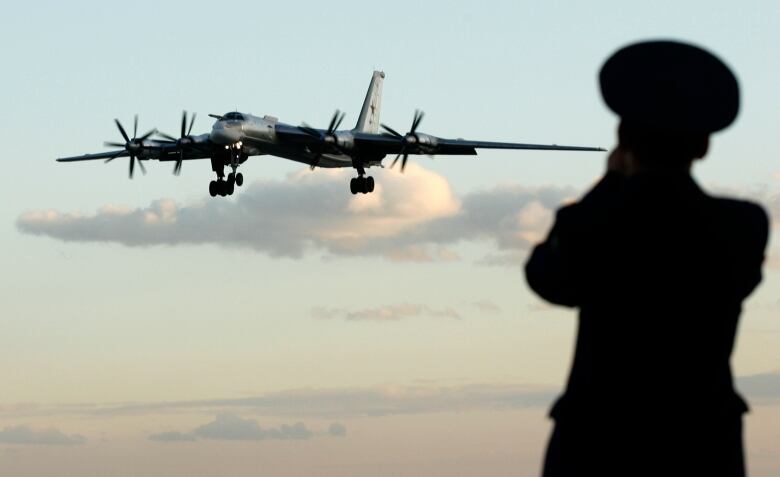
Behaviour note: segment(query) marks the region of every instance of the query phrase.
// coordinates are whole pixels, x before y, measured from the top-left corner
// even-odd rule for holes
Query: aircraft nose
[[[241,139],[240,128],[236,127],[225,127],[225,123],[217,123],[213,128],[210,134],[210,140],[218,144],[224,144],[226,145],[236,143]]]

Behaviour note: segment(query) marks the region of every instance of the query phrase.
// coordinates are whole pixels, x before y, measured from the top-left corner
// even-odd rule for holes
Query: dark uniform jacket
[[[651,446],[654,439],[671,444],[673,427],[691,423],[689,438],[705,428],[694,423],[732,421],[748,409],[744,401],[734,390],[730,362],[742,303],[762,279],[761,271],[770,223],[764,210],[754,203],[712,197],[702,191],[688,173],[643,173],[627,178],[611,171],[580,202],[561,208],[547,240],[536,247],[526,265],[527,282],[542,298],[553,303],[580,309],[575,355],[566,389],[550,413],[557,423],[577,423],[579,430],[592,428],[578,438],[592,443],[605,435],[625,441],[643,435],[636,445]]]

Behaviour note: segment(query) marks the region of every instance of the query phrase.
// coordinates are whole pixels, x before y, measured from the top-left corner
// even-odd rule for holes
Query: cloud
[[[526,311],[533,313],[540,312],[545,312],[553,310],[557,307],[547,302],[539,301],[526,305]]]
[[[232,416],[237,413],[248,413],[265,416],[325,419],[332,418],[378,416],[487,409],[514,409],[549,405],[559,389],[555,387],[511,384],[473,384],[447,387],[417,386],[384,386],[364,388],[322,389],[305,389],[285,391],[244,398],[110,405],[99,406],[90,411],[81,409],[80,413],[92,415],[116,415],[158,413],[184,410]],[[257,432],[256,424],[243,424],[218,418],[205,429],[201,428],[192,432],[195,436],[204,437],[203,433],[223,425],[233,428],[244,426],[247,433]]]
[[[496,304],[488,300],[479,300],[481,301],[472,302],[471,306],[481,312],[486,313],[499,313],[503,310]]]
[[[296,389],[240,398],[111,404],[81,404],[64,407],[48,407],[40,405],[28,411],[30,416],[55,415],[71,415],[95,417],[155,414],[184,411],[234,417],[238,414],[283,418],[339,419],[344,418],[416,414],[478,410],[506,410],[548,407],[562,390],[561,386],[525,384],[474,383],[448,386],[440,386],[427,384],[400,386],[393,385],[355,388],[308,389]],[[780,371],[737,377],[737,387],[749,400],[759,404],[780,404]],[[203,433],[218,432],[220,424],[227,428],[234,427],[230,418],[219,417],[211,423],[190,432],[156,434],[158,441],[185,440],[187,436],[204,437]],[[250,420],[246,427],[250,435],[261,428],[256,422]],[[281,426],[274,435],[283,435],[295,426]],[[82,436],[71,437],[72,443],[83,442]],[[8,410],[0,410],[0,416],[10,414],[19,417]],[[239,423],[247,420],[236,418]]]
[[[477,263],[475,264],[492,267],[508,267],[521,268],[523,267],[527,257],[523,254],[516,251],[512,251],[508,252],[490,253],[475,262]]]
[[[150,440],[160,442],[192,442],[196,440],[196,438],[193,434],[189,433],[185,433],[173,431],[171,432],[166,432],[155,434],[150,435],[149,438]]]
[[[233,199],[213,199],[183,204],[170,199],[159,199],[142,208],[107,205],[90,214],[52,210],[30,211],[19,216],[15,224],[21,232],[74,242],[104,242],[135,246],[190,244],[213,244],[218,246],[247,248],[276,257],[301,257],[312,250],[338,256],[374,255],[397,261],[452,261],[460,258],[450,247],[462,241],[490,240],[501,250],[526,249],[547,231],[553,216],[553,210],[562,202],[577,195],[572,188],[503,186],[456,196],[443,176],[412,163],[403,174],[383,173],[373,194],[353,196],[346,190],[350,172],[323,170],[297,172],[282,181],[258,181],[246,187]]]
[[[460,319],[461,315],[452,308],[436,309],[426,305],[414,304],[394,304],[380,307],[352,310],[337,308],[327,308],[319,307],[312,309],[312,316],[319,319],[328,319],[341,318],[348,321],[377,321],[381,322],[394,321],[417,316],[423,316]]]
[[[767,196],[762,202],[767,208],[775,228],[780,227],[780,195],[774,195],[772,196]]]
[[[270,439],[281,440],[303,440],[311,438],[313,434],[304,424],[299,422],[293,425],[282,425],[281,427],[264,429],[260,427],[257,421],[249,419],[243,419],[233,414],[225,413],[219,415],[211,422],[197,428],[192,433],[197,436],[205,439],[220,440],[266,440]]]
[[[780,371],[776,371],[739,377],[737,379],[737,387],[748,399],[760,404],[776,404],[780,403]]]
[[[334,437],[345,437],[347,432],[345,426],[339,423],[332,423],[329,427],[327,431],[329,436]]]
[[[257,421],[250,419],[245,419],[231,413],[221,413],[212,421],[196,428],[190,432],[167,432],[150,435],[148,439],[159,442],[192,442],[200,439],[238,441],[287,440],[307,440],[315,435],[303,423],[299,422],[292,425],[282,425],[276,428],[261,428]],[[326,434],[332,436],[341,431],[344,436],[347,430],[339,424],[332,424]]]
[[[56,429],[44,429],[36,430],[26,426],[15,426],[13,427],[5,427],[0,433],[0,443],[10,444],[43,445],[69,446],[83,444],[87,441],[82,435],[67,435]]]

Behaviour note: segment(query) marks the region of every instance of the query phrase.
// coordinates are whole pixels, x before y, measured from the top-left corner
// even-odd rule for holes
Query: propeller
[[[416,131],[425,113],[419,110],[415,110],[413,120],[410,131],[404,135],[402,135],[392,128],[384,124],[380,124],[382,128],[393,136],[402,140],[402,146],[400,151],[391,164],[391,168],[394,167],[403,154],[403,158],[401,164],[401,172],[404,172],[406,164],[408,160],[408,154],[407,150],[419,142],[419,138],[416,134]]]
[[[305,123],[298,127],[302,130],[302,131],[311,136],[322,140],[322,142],[339,150],[338,144],[338,140],[335,133],[345,117],[345,113],[341,112],[337,109],[334,113],[330,121],[328,128],[324,134],[319,130],[313,128]],[[319,162],[322,155],[322,148],[315,157],[314,162],[310,165],[311,169],[314,169]]]
[[[133,138],[131,140],[119,120],[115,119],[116,125],[126,143],[108,142],[103,143],[109,147],[121,147],[125,149],[106,159],[105,163],[110,162],[126,151],[130,154],[129,167],[129,178],[133,178],[134,167],[136,159],[143,173],[146,174],[146,170],[140,159],[136,156],[142,152],[145,147],[143,142],[153,134],[157,132],[156,128],[137,138],[138,121],[137,113],[134,118]]]
[[[185,110],[182,114],[180,133],[180,137],[177,139],[171,136],[158,131],[158,135],[170,141],[175,142],[177,147],[179,150],[179,158],[176,163],[172,172],[176,175],[180,175],[184,157],[184,147],[193,143],[191,136],[191,134],[197,113],[193,113],[189,123],[189,127],[187,127],[187,111]]]

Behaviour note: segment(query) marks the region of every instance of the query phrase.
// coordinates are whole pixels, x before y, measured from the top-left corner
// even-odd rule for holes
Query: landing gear
[[[367,177],[359,176],[351,179],[350,184],[350,190],[352,194],[362,193],[364,194],[373,192],[375,184],[373,177]]]
[[[227,181],[220,178],[215,181],[211,181],[209,185],[209,192],[212,197],[216,197],[218,195],[224,197],[228,195],[233,195],[235,187],[234,189],[235,182],[228,179]]]
[[[362,193],[364,194],[373,192],[375,184],[373,177],[364,177],[366,173],[363,162],[353,161],[353,165],[358,173],[358,177],[351,179],[350,186],[350,190],[352,194]]]
[[[216,197],[218,195],[223,197],[234,194],[235,186],[242,186],[244,181],[243,174],[235,172],[240,162],[236,160],[231,161],[228,165],[233,169],[225,178],[224,171],[224,164],[214,160],[212,162],[212,167],[217,175],[217,179],[209,183],[209,193],[212,197]]]

